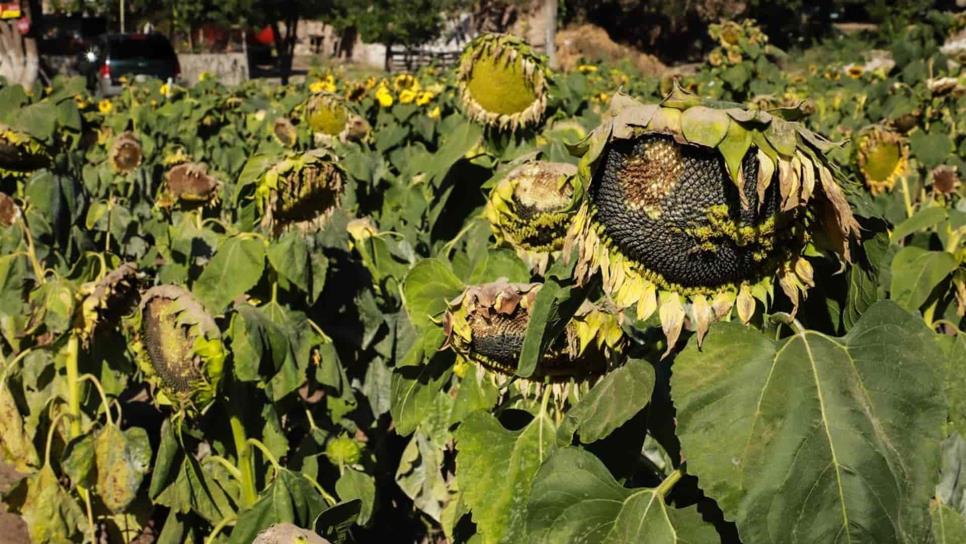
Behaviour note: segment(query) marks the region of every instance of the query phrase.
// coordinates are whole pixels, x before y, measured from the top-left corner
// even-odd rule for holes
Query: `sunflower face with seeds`
[[[128,174],[134,171],[141,163],[143,159],[143,153],[139,140],[133,133],[128,131],[121,134],[114,140],[109,150],[108,157],[111,168],[116,172],[122,174]]]
[[[909,149],[906,139],[898,133],[879,127],[872,127],[862,131],[857,140],[857,152],[859,168],[866,185],[870,192],[875,195],[891,191],[900,177],[907,173]]]
[[[575,183],[583,200],[567,239],[580,248],[576,274],[581,283],[600,271],[605,291],[620,308],[634,308],[638,318],[644,321],[657,311],[671,346],[676,341],[687,315],[701,338],[711,321],[726,317],[734,307],[743,322],[752,318],[757,300],[764,304],[769,300],[774,278],[796,306],[812,283],[812,266],[801,256],[811,240],[811,228],[820,223],[839,256],[848,260],[849,241],[859,229],[822,153],[833,144],[799,126],[766,112],[705,105],[696,97],[677,89],[659,105],[643,105],[622,95],[613,100],[611,117],[592,134]]]
[[[509,283],[504,280],[492,283],[470,286],[458,297],[449,303],[449,308],[444,318],[444,327],[447,337],[447,344],[462,358],[500,375],[513,376],[524,341],[532,307],[541,284],[525,284]],[[602,311],[589,303],[581,308],[562,333],[548,348],[531,378],[537,380],[579,380],[601,375],[616,364],[614,355],[619,354],[623,341],[623,335],[616,315]]]
[[[10,128],[0,123],[0,177],[12,177],[16,178],[23,177],[35,170],[47,166],[50,162],[50,156],[42,144],[27,134]]]
[[[350,113],[343,101],[339,96],[327,93],[313,95],[305,105],[305,120],[313,133],[326,135],[332,137],[338,137],[343,136],[348,124]]]
[[[216,201],[221,184],[217,179],[208,173],[207,165],[200,163],[186,162],[177,165],[168,170],[165,175],[166,195],[167,199],[174,202],[180,202],[187,205],[193,205],[210,203]]]
[[[259,182],[256,195],[263,211],[262,226],[276,235],[288,228],[296,228],[304,232],[314,232],[320,230],[340,202],[343,189],[344,177],[335,157],[332,153],[323,149],[316,149],[300,155],[285,158],[270,169]]]
[[[157,397],[160,403],[202,409],[212,400],[221,377],[226,354],[218,328],[213,319],[191,293],[177,285],[161,285],[150,289],[143,295],[140,307],[138,338],[134,346],[141,369],[158,389]]]
[[[574,214],[572,177],[576,174],[576,167],[570,164],[541,161],[533,161],[516,167],[500,180],[491,192],[487,204],[485,213],[497,238],[514,248],[518,255],[534,269],[541,273],[546,269],[549,259],[559,254],[564,242],[564,237]]]
[[[544,60],[531,50],[527,44],[518,38],[499,34],[485,34],[472,41],[462,53],[457,75],[462,108],[467,116],[484,125],[502,130],[516,131],[536,124],[542,118],[547,102],[547,69]]]

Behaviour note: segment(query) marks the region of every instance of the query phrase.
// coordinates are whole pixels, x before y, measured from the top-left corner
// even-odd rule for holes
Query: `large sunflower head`
[[[584,199],[566,239],[580,248],[576,276],[582,283],[600,271],[605,292],[620,308],[635,308],[638,319],[645,320],[657,311],[670,345],[674,346],[687,316],[701,339],[711,321],[726,317],[734,307],[743,322],[752,318],[758,300],[764,305],[770,298],[774,278],[796,305],[812,283],[811,265],[803,256],[814,228],[824,228],[823,237],[842,258],[848,259],[849,240],[857,234],[858,226],[823,152],[833,144],[800,126],[771,113],[728,105],[706,103],[678,88],[659,104],[645,105],[621,95],[612,102],[612,114],[590,137],[574,184]]]
[[[861,174],[869,191],[874,195],[889,191],[893,188],[900,177],[906,174],[908,167],[909,146],[906,139],[900,134],[878,126],[873,126],[862,131],[856,141],[857,160]]]
[[[571,179],[576,174],[577,168],[571,164],[540,161],[532,161],[516,167],[500,180],[490,193],[485,213],[498,240],[512,246],[524,261],[541,273],[545,270],[550,258],[558,254],[564,243],[564,237],[575,212]]]
[[[166,195],[170,200],[188,205],[195,205],[216,202],[221,184],[215,177],[209,174],[207,166],[203,163],[185,162],[172,167],[165,174]]]
[[[306,232],[319,231],[340,202],[344,184],[344,176],[335,156],[325,149],[315,149],[299,155],[286,157],[269,169],[259,182],[256,194],[262,209],[262,226],[276,235],[288,228],[296,228]]]
[[[50,162],[51,158],[45,147],[38,141],[26,133],[20,132],[0,123],[0,177],[22,177],[37,169],[47,166]]]
[[[133,347],[137,355],[139,366],[157,390],[157,397],[160,403],[201,410],[213,399],[222,374],[226,354],[219,330],[214,320],[192,294],[180,286],[172,285],[160,285],[150,289],[143,294],[140,306],[138,335]]]
[[[534,125],[542,118],[547,102],[547,70],[545,60],[539,56],[521,39],[504,34],[484,34],[470,42],[462,53],[457,75],[462,108],[467,116],[482,124],[502,130],[514,131]]]
[[[79,293],[83,298],[77,320],[76,327],[82,340],[88,342],[97,327],[108,326],[118,322],[121,317],[129,313],[136,303],[138,292],[138,269],[135,263],[124,263],[98,280],[87,283],[81,286]]]
[[[119,135],[112,143],[108,153],[108,158],[111,168],[116,172],[122,174],[127,174],[133,172],[141,163],[143,159],[143,152],[138,138],[133,132],[127,131]]]
[[[444,317],[444,327],[447,337],[447,344],[462,358],[500,375],[514,376],[535,299],[541,285],[537,283],[524,284],[502,281],[470,286],[458,297],[449,303],[449,308]],[[530,379],[537,381],[560,381],[583,380],[599,376],[615,365],[624,342],[618,315],[603,311],[587,302],[548,348]]]

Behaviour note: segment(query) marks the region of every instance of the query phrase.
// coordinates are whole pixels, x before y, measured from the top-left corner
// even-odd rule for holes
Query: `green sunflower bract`
[[[542,284],[537,283],[522,284],[500,281],[467,287],[461,295],[449,303],[449,308],[444,317],[444,329],[447,336],[447,344],[462,358],[501,375],[513,377],[523,344],[532,306]],[[560,336],[551,344],[537,366],[532,380],[579,380],[601,375],[611,368],[618,365],[624,340],[618,317],[587,302],[576,314]]]
[[[471,41],[462,53],[457,75],[461,104],[465,114],[479,123],[502,130],[515,131],[535,125],[541,120],[547,104],[547,70],[545,60],[534,52],[524,41],[512,36],[500,34],[485,34]]]
[[[490,193],[484,214],[490,222],[497,239],[513,247],[520,257],[539,273],[544,273],[550,259],[558,255],[563,245],[565,235],[575,211],[573,204],[573,188],[570,180],[576,173],[576,167],[570,164],[541,161],[533,161],[515,167],[500,180]]]
[[[213,399],[222,374],[226,353],[217,324],[190,292],[177,285],[160,285],[150,289],[143,294],[140,306],[137,342],[134,346],[139,366],[157,390],[157,400],[161,403],[202,411]]]
[[[770,300],[774,278],[796,307],[813,283],[811,263],[803,257],[807,247],[813,244],[812,230],[821,229],[833,252],[848,261],[850,241],[858,236],[858,225],[824,153],[835,144],[775,114],[728,104],[708,103],[677,88],[659,104],[645,105],[623,95],[616,96],[604,123],[587,139],[574,186],[582,203],[566,240],[580,251],[575,273],[581,283],[600,272],[604,291],[620,308],[632,308],[642,321],[657,312],[671,349],[688,317],[701,340],[711,321],[727,318],[733,308],[744,323],[752,319],[757,301],[765,306]]]

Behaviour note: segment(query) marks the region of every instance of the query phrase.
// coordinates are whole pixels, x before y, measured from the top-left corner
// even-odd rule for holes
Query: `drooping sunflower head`
[[[563,246],[564,237],[575,212],[573,187],[571,181],[577,170],[575,166],[569,164],[540,161],[532,161],[516,167],[500,180],[490,193],[485,213],[498,240],[511,246],[525,262],[541,273],[546,269],[549,259],[557,255]]]
[[[23,177],[33,171],[47,166],[52,158],[44,146],[38,141],[26,133],[18,131],[0,123],[0,177]]]
[[[139,140],[133,132],[127,131],[119,135],[112,143],[108,153],[108,158],[111,168],[116,172],[122,174],[129,174],[139,167],[143,159],[143,153]]]
[[[547,70],[545,60],[532,51],[526,43],[518,38],[501,34],[484,34],[470,42],[462,53],[457,75],[462,108],[467,116],[483,125],[513,132],[535,125],[541,120],[547,104]]]
[[[165,196],[173,202],[178,202],[189,206],[216,202],[221,185],[220,181],[210,174],[206,165],[202,163],[186,162],[170,168],[165,175]]]
[[[157,390],[157,397],[160,403],[201,410],[213,399],[222,375],[226,354],[220,332],[214,320],[192,294],[178,285],[160,285],[150,289],[143,294],[140,306],[138,334],[134,346],[139,366]]]
[[[291,121],[286,117],[279,117],[274,121],[272,128],[272,134],[277,141],[284,146],[290,148],[294,146],[297,141],[297,130]]]
[[[470,286],[458,297],[449,303],[449,308],[444,317],[444,327],[447,338],[447,344],[463,359],[475,363],[492,372],[506,376],[514,376],[535,299],[542,284],[535,283],[525,284],[501,281]],[[588,302],[567,325],[564,330],[549,346],[530,379],[537,381],[547,380],[554,381],[584,380],[599,376],[617,364],[624,341],[617,314],[602,311]]]
[[[4,193],[0,192],[0,227],[10,227],[19,219],[22,213],[13,198]]]
[[[339,206],[344,186],[344,176],[335,156],[325,149],[316,149],[297,155],[286,157],[269,169],[259,182],[256,195],[262,209],[262,226],[276,235],[288,228],[297,228],[304,232],[314,232],[321,229],[330,215]]]
[[[80,287],[79,295],[83,297],[75,326],[81,338],[85,343],[89,341],[97,327],[110,326],[116,323],[131,311],[137,302],[139,277],[137,265],[133,263],[124,263],[98,280],[86,283]]]
[[[861,174],[869,191],[874,195],[891,191],[900,177],[906,174],[908,167],[908,160],[909,150],[907,140],[900,134],[874,125],[862,131],[856,141],[857,160]]]
[[[833,144],[800,126],[770,113],[704,102],[678,88],[658,105],[644,105],[622,95],[612,101],[612,115],[590,137],[575,183],[583,201],[566,240],[580,248],[576,274],[580,282],[600,271],[605,292],[620,308],[635,308],[638,319],[645,320],[657,311],[671,347],[675,343],[687,315],[701,338],[711,321],[726,317],[734,306],[743,322],[751,319],[758,299],[764,305],[770,298],[775,277],[796,306],[812,282],[811,266],[803,256],[814,227],[822,227],[831,249],[847,260],[850,240],[859,228],[823,152]]]
[[[350,113],[342,98],[337,95],[329,93],[320,93],[310,97],[304,108],[304,118],[313,133],[325,135],[336,138],[343,136],[348,124]]]

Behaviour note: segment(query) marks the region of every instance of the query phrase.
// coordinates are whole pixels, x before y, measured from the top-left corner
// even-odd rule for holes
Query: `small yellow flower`
[[[85,96],[81,95],[75,95],[73,98],[78,109],[85,109],[89,105],[87,101]]]
[[[158,103],[156,99],[151,99],[150,102],[150,104],[152,108],[157,107]]]
[[[854,79],[858,79],[862,77],[864,71],[863,66],[854,64],[852,64],[846,67],[846,72],[848,76]]]
[[[309,89],[311,93],[316,94],[321,93],[324,89],[324,84],[322,81],[316,80],[309,85]]]
[[[428,113],[428,117],[431,119],[436,120],[440,119],[441,114],[440,107],[438,104],[437,106]]]
[[[605,103],[609,100],[609,96],[607,93],[603,92],[599,92],[592,96],[592,100],[599,103]]]
[[[119,75],[118,81],[123,85],[128,83],[130,81],[129,80],[126,75],[121,75],[120,77]]]
[[[393,85],[396,91],[399,92],[406,90],[418,91],[422,88],[419,82],[412,74],[399,74],[394,80]]]
[[[599,68],[595,65],[582,64],[577,67],[578,71],[585,74],[590,73],[596,73]]]
[[[399,95],[399,99],[400,103],[405,104],[409,104],[413,102],[416,98],[417,94],[413,90],[407,89],[403,89]]]
[[[380,86],[376,91],[375,96],[381,107],[387,108],[393,105],[394,100],[392,95],[388,88],[384,86]]]
[[[434,95],[431,91],[421,91],[416,98],[416,104],[420,106],[426,105],[433,99]]]
[[[198,80],[199,78],[199,82],[203,82],[209,80],[210,76],[209,72],[205,71],[202,71],[199,75]]]
[[[727,50],[727,58],[730,64],[739,64],[742,60],[742,53],[740,49],[736,47],[732,47]]]
[[[110,113],[113,109],[113,105],[111,101],[107,99],[102,99],[98,104],[98,108],[101,114],[106,114]]]
[[[171,93],[171,86],[167,83],[165,83],[161,85],[160,90],[160,94],[166,97],[170,97]]]
[[[370,90],[376,86],[377,82],[376,78],[373,76],[371,76],[366,79],[364,85],[367,90]]]
[[[710,65],[715,67],[719,66],[724,63],[724,57],[721,52],[720,48],[714,48],[708,56],[708,61]]]
[[[355,84],[346,94],[347,100],[352,101],[357,101],[362,99],[365,95],[367,91],[366,87],[362,84]]]

